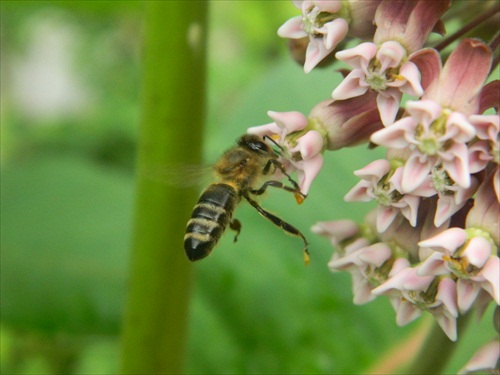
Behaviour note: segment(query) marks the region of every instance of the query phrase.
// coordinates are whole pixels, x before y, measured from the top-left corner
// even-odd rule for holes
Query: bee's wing
[[[212,176],[213,179],[213,167],[209,166],[182,164],[171,164],[173,165],[155,166],[148,166],[141,168],[139,173],[146,179],[164,184],[170,186],[180,188],[188,188],[202,185],[207,183]]]

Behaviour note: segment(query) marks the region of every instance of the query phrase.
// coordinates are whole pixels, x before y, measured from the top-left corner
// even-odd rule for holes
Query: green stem
[[[454,342],[449,339],[438,324],[434,323],[416,358],[406,372],[408,374],[439,374],[445,369],[452,355],[458,344],[458,341]],[[457,323],[457,331],[458,337],[462,335],[463,331],[470,320],[472,314],[470,312],[465,315],[458,318]]]
[[[185,256],[183,248],[183,236],[186,223],[196,197],[194,190],[178,188],[166,185],[148,177],[150,171],[160,167],[185,164],[199,164],[201,160],[202,127],[205,111],[205,51],[207,3],[203,1],[149,1],[145,3],[146,12],[145,17],[142,110],[138,151],[136,204],[128,297],[126,303],[123,328],[121,369],[120,374],[135,374],[182,373],[186,340],[191,267]]]

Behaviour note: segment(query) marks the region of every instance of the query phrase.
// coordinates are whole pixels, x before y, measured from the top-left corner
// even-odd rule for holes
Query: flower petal
[[[338,18],[334,20],[325,24],[325,28],[327,29],[327,33],[324,38],[324,42],[326,49],[332,51],[347,35],[349,28],[347,21],[342,18]]]
[[[467,234],[464,229],[458,228],[450,228],[433,237],[423,241],[419,241],[419,246],[431,248],[436,251],[440,252],[447,255],[453,255],[455,251],[465,243],[467,236]]]
[[[267,115],[272,118],[281,129],[286,129],[288,134],[304,129],[308,125],[308,118],[301,113],[296,111],[286,112],[282,112],[268,111]]]
[[[400,88],[401,92],[414,96],[419,97],[423,95],[423,89],[420,82],[420,73],[417,66],[413,62],[409,61],[401,65],[400,71],[400,75],[404,77],[408,83]]]
[[[350,66],[355,69],[361,69],[367,67],[372,58],[374,58],[377,52],[377,47],[374,43],[366,42],[360,44],[353,48],[337,52],[335,55],[336,59],[342,61],[346,63]]]
[[[382,122],[386,126],[391,125],[396,117],[399,109],[399,105],[401,100],[402,94],[399,90],[390,88],[384,91],[380,91],[377,97],[377,104]]]
[[[387,127],[383,129],[379,130],[375,132],[371,135],[370,140],[374,143],[383,146],[391,148],[397,148],[399,149],[408,147],[409,143],[405,136],[407,132],[411,132],[411,131],[416,125],[414,119],[410,117],[405,117]]]
[[[302,16],[297,16],[288,20],[281,26],[279,28],[277,32],[278,36],[283,38],[298,39],[304,37],[308,35],[302,28]]]
[[[453,108],[464,113],[475,113],[477,108],[469,110],[469,103],[474,96],[478,94],[486,79],[489,73],[492,57],[491,50],[483,43],[478,40],[470,39],[463,39],[447,59],[440,77],[439,97],[434,99],[438,101],[444,106]]]
[[[360,69],[355,69],[349,73],[335,89],[332,93],[332,98],[336,100],[344,100],[360,96],[367,92],[369,87],[365,81],[365,76],[364,72]]]
[[[408,159],[405,164],[403,170],[403,174],[401,184],[402,189],[401,193],[409,193],[418,188],[424,183],[432,168],[434,163],[431,158],[422,158],[421,154],[417,152],[413,152]]]

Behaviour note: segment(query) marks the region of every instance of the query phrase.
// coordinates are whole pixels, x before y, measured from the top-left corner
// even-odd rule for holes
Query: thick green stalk
[[[121,373],[134,374],[182,373],[186,338],[190,280],[190,265],[183,251],[183,237],[186,223],[196,195],[193,190],[176,188],[151,177],[151,172],[165,166],[200,163],[201,159],[201,145],[205,104],[205,49],[207,4],[203,1],[147,1],[145,7],[144,56],[142,98],[142,112],[138,151],[136,203],[129,287],[123,327]]]
[[[434,323],[429,333],[413,363],[406,372],[408,374],[440,374],[446,367],[459,342],[452,342],[446,335],[438,324]],[[472,314],[470,312],[465,315],[458,318],[457,323],[457,328],[458,338],[462,335],[465,328],[470,319]]]

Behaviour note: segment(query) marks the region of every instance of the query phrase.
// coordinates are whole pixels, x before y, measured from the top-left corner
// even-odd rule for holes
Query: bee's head
[[[265,156],[265,155],[274,154],[273,149],[265,142],[263,138],[257,135],[250,134],[246,134],[239,138],[237,142],[239,146],[244,147],[255,153]]]

